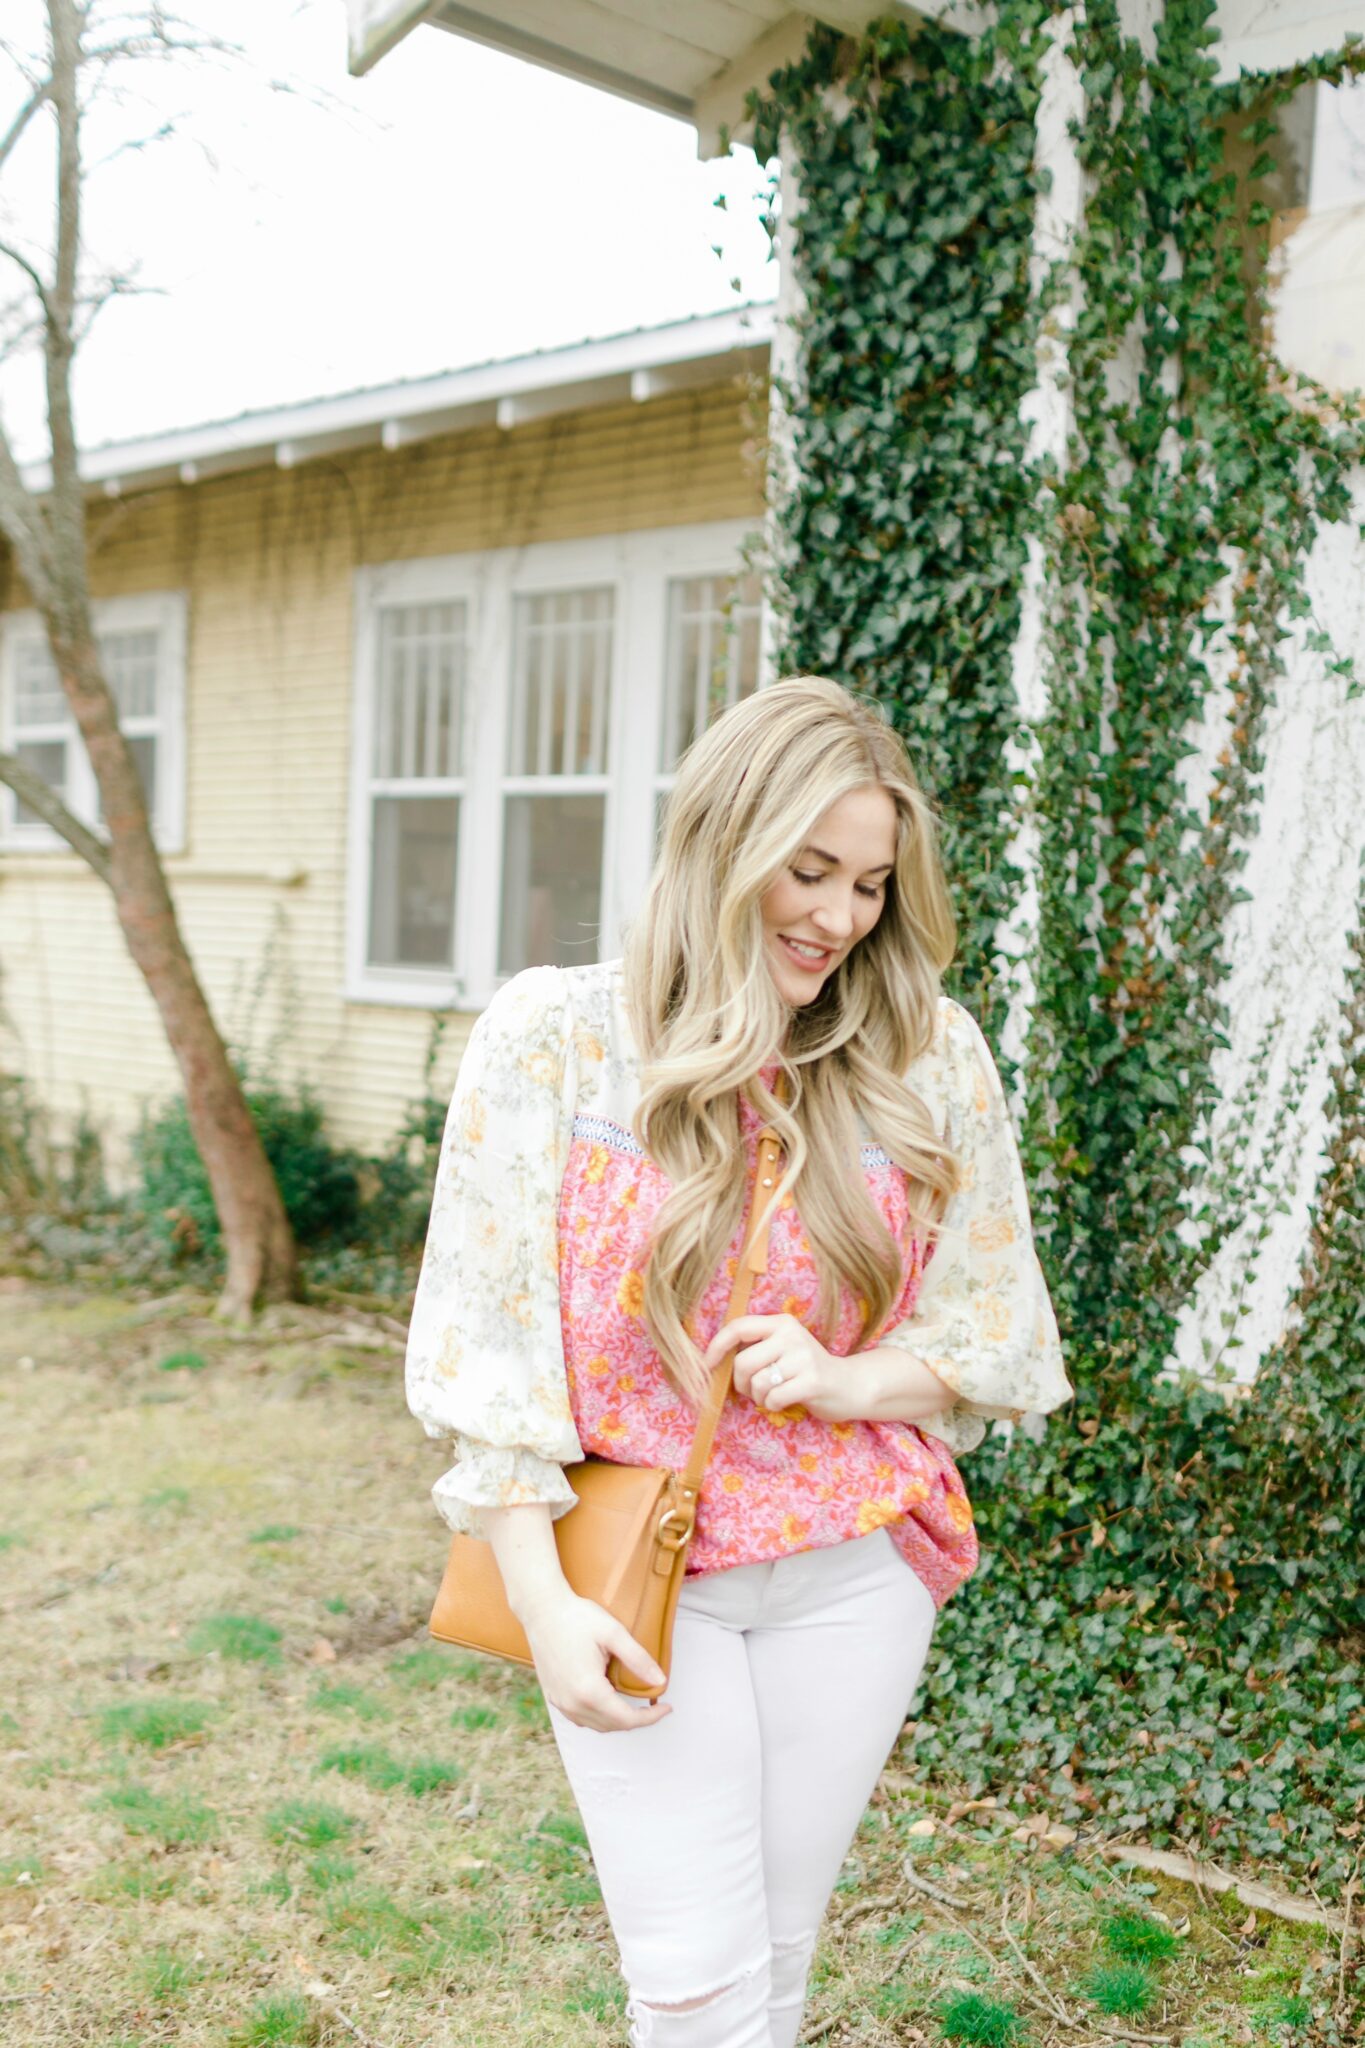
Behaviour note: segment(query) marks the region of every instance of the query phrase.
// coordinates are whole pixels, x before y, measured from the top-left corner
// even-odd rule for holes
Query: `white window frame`
[[[668,582],[674,578],[743,573],[743,547],[755,535],[755,521],[732,520],[378,565],[354,575],[354,664],[345,995],[349,1001],[429,1008],[482,1009],[505,978],[497,973],[508,711],[512,682],[514,599],[520,595],[606,587],[614,596],[602,890],[600,958],[619,953],[623,926],[639,905],[651,867],[665,672]],[[464,754],[466,796],[462,797],[458,843],[453,972],[371,966],[367,960],[371,866],[370,745],[375,705],[380,611],[385,604],[431,603],[461,599],[468,608],[470,647]]]
[[[153,837],[161,855],[181,854],[185,849],[185,681],[189,600],[184,592],[168,591],[119,596],[92,601],[91,612],[96,633],[155,632],[159,640],[156,720],[138,716],[130,721],[129,734],[146,734],[149,724],[154,724],[157,750]],[[65,738],[68,750],[67,807],[99,837],[107,836],[98,819],[98,790],[84,742],[69,708],[60,733],[55,725],[42,731],[16,727],[16,664],[19,648],[37,638],[47,647],[46,630],[40,612],[27,610],[0,616],[0,731],[6,751],[34,737]],[[46,823],[18,824],[16,796],[7,788],[0,792],[0,849],[16,853],[73,852],[67,842]]]

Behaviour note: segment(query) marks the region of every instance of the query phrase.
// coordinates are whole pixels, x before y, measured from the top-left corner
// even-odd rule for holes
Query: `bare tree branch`
[[[112,872],[109,848],[73,814],[45,781],[12,754],[0,750],[0,784],[8,785],[22,802],[63,838],[107,886],[111,883]]]
[[[32,262],[10,244],[0,239],[0,256],[8,259],[27,275],[42,306],[45,317],[50,313],[46,282]]]
[[[50,82],[44,81],[17,113],[8,130],[0,139],[0,170],[21,138],[31,120],[47,101],[49,96]]]

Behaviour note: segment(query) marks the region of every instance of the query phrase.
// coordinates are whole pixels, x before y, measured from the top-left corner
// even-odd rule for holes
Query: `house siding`
[[[636,404],[567,414],[507,431],[474,430],[393,452],[371,449],[153,491],[91,508],[92,588],[95,598],[171,588],[188,594],[185,851],[166,861],[184,933],[223,1033],[262,1078],[316,1085],[336,1141],[379,1150],[419,1091],[433,1016],[425,1011],[344,998],[347,832],[352,713],[353,571],[364,565],[762,514],[753,399],[736,381]],[[108,893],[72,855],[6,852],[0,859],[0,1069],[22,1072],[61,1124],[84,1108],[105,1133],[113,1172],[126,1171],[126,1140],[143,1106],[175,1092],[179,1081],[153,1004],[126,954]],[[452,1014],[437,1071],[437,1088],[448,1089],[473,1015]],[[0,612],[28,602],[11,571]]]

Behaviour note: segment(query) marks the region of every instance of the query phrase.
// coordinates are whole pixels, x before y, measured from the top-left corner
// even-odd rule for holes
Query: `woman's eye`
[[[882,885],[867,887],[863,885],[857,885],[857,893],[872,900],[879,900],[882,894]],[[792,874],[797,881],[812,886],[826,878],[821,874],[808,874],[793,870]]]

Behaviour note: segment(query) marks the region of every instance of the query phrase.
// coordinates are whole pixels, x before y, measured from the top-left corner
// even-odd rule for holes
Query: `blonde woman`
[[[525,970],[503,986],[473,1028],[449,1114],[408,1348],[407,1399],[430,1436],[453,1436],[457,1461],[431,1490],[445,1522],[491,1540],[511,1605],[524,1626],[621,1955],[634,2048],[793,2048],[815,1941],[838,1871],[919,1683],[938,1609],[977,1563],[971,1510],[952,1455],[980,1443],[988,1418],[1049,1411],[1070,1398],[1007,1107],[988,1047],[968,1012],[939,991],[956,937],[931,814],[900,741],[877,711],[823,678],[780,682],[726,711],[686,754],[668,808],[661,853],[621,961]],[[589,1453],[638,1465],[684,1465],[708,1375],[732,1351],[735,1380],[714,1441],[676,1619],[670,1683],[657,1704],[632,1700],[607,1682],[611,1654],[654,1683],[663,1675],[611,1615],[571,1591],[559,1567],[551,1523],[575,1504],[563,1467]],[[767,1254],[745,1314],[723,1328],[762,1126],[785,1147]]]

